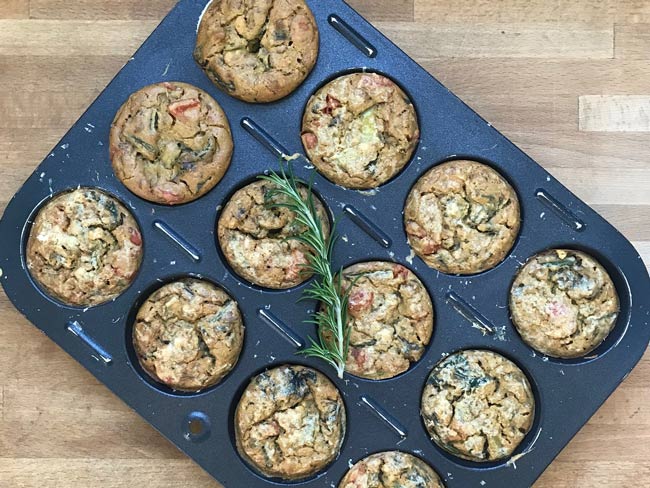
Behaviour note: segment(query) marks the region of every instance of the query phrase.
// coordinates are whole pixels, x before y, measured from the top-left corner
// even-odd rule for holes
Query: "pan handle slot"
[[[383,247],[389,249],[392,245],[392,240],[377,226],[369,219],[357,209],[354,206],[346,204],[344,208],[345,213],[349,216],[354,223]]]
[[[372,398],[365,395],[360,396],[361,402],[367,407],[381,420],[403,439],[405,439],[408,435],[406,428],[393,416],[386,411],[379,403]]]
[[[300,350],[305,344],[304,339],[271,312],[265,309],[258,309],[258,316],[266,323],[270,325],[286,339]]]
[[[581,232],[585,230],[586,224],[581,220],[572,212],[568,208],[562,204],[545,190],[543,189],[538,189],[535,193],[536,198],[543,204],[555,213],[562,220],[577,232]]]
[[[113,363],[113,357],[86,332],[78,321],[71,321],[67,323],[66,328],[70,333],[77,337],[89,347],[93,352],[92,357],[107,366]]]
[[[365,55],[370,58],[375,58],[377,55],[377,49],[352,27],[337,15],[333,14],[328,17],[329,24],[343,36],[347,40],[351,43]]]

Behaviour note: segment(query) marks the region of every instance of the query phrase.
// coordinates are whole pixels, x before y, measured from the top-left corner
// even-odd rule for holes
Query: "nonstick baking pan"
[[[186,454],[227,487],[261,488],[283,484],[257,475],[239,456],[234,445],[233,413],[240,395],[252,376],[274,365],[290,363],[306,364],[328,375],[342,392],[348,414],[347,435],[338,460],[316,477],[297,483],[309,487],[336,486],[351,464],[374,452],[397,449],[417,455],[432,465],[449,487],[529,487],[642,357],[650,337],[650,282],[644,264],[632,245],[615,229],[340,0],[307,0],[320,26],[320,57],[310,77],[290,97],[271,104],[250,105],[218,91],[192,59],[197,25],[208,0],[181,0],[156,30],[35,171],[10,202],[0,223],[0,281],[15,307]],[[230,270],[219,250],[214,231],[220,208],[233,192],[269,169],[277,169],[280,157],[301,152],[300,125],[304,107],[315,90],[338,75],[357,71],[379,72],[395,80],[411,98],[418,113],[422,139],[411,161],[396,178],[371,192],[342,189],[316,174],[313,187],[334,216],[340,216],[339,231],[342,236],[335,249],[335,267],[366,260],[389,260],[406,265],[418,275],[432,296],[436,314],[434,334],[423,358],[406,373],[390,380],[370,381],[348,376],[341,381],[324,362],[295,355],[315,330],[304,322],[317,304],[297,301],[307,284],[285,291],[269,291],[247,284]],[[109,160],[108,137],[112,117],[133,91],[159,81],[185,81],[208,91],[223,106],[232,126],[235,149],[231,167],[217,187],[193,203],[172,207],[152,204],[133,195],[114,177]],[[25,245],[35,213],[51,196],[79,186],[101,188],[126,204],[135,216],[143,233],[144,259],[134,283],[115,300],[91,309],[67,307],[43,294],[25,269]],[[494,269],[472,276],[453,276],[435,272],[410,252],[403,226],[402,213],[407,194],[420,175],[440,162],[462,158],[483,162],[497,169],[515,188],[522,207],[522,226],[517,242],[507,258]],[[432,367],[446,355],[467,347],[497,351],[517,363],[531,380],[537,403],[534,426],[511,459],[496,463],[479,464],[460,460],[439,449],[428,437],[419,413],[421,393]],[[239,363],[221,384],[197,394],[178,393],[156,384],[140,369],[131,341],[133,318],[141,302],[163,283],[187,275],[200,276],[219,284],[238,301],[246,327],[245,343]],[[516,272],[529,257],[550,247],[584,250],[598,259],[611,275],[620,296],[621,312],[612,333],[590,356],[562,361],[537,354],[520,339],[509,318],[508,292]],[[314,171],[303,156],[292,163],[298,176],[310,180]]]

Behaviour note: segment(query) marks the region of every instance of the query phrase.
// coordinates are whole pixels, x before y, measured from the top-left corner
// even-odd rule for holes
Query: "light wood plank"
[[[29,0],[2,0],[0,3],[0,19],[14,19],[27,18],[29,15]]]
[[[650,23],[650,3],[646,0],[616,0],[617,2],[618,9],[616,17],[616,22],[621,23]]]
[[[415,14],[417,19],[441,23],[492,23],[499,24],[524,22],[534,19],[539,22],[548,23],[571,23],[578,22],[595,25],[612,22],[616,11],[615,7],[617,0],[585,0],[577,2],[563,1],[550,2],[523,0],[477,0],[473,1],[461,0],[415,0]]]
[[[650,205],[644,190],[650,182],[650,135],[646,132],[579,132],[579,96],[650,95],[650,66],[647,62],[646,34],[650,19],[649,0],[498,0],[380,0],[376,1],[350,0],[353,6],[379,25],[449,87],[579,195],[591,203],[634,242],[647,267],[650,263]],[[200,468],[188,460],[12,308],[6,296],[0,292],[0,487],[95,487],[214,488],[218,486]],[[174,0],[76,0],[0,0],[0,18],[18,20],[0,20],[0,121],[0,212],[23,181],[164,15]],[[648,352],[634,371],[540,479],[535,488],[639,487],[650,475],[650,430],[647,404],[650,397],[650,356]],[[26,20],[30,2],[35,20]],[[435,109],[434,103],[418,110]]]
[[[0,69],[4,86],[15,91],[66,91],[73,83],[76,90],[90,90],[102,88],[111,80],[128,60],[130,53],[114,56],[97,56],[93,55],[71,56],[66,56],[64,61],[60,57],[44,56],[32,56],[0,55]],[[48,76],[43,76],[44,72]]]
[[[585,27],[578,24],[568,24],[558,25],[533,23],[521,24],[498,24],[450,25],[415,23],[376,22],[375,25],[410,55],[421,60],[425,60],[440,56],[482,58],[486,57],[499,58],[557,58],[607,59],[613,57],[613,45],[614,39],[613,26],[598,28]]]
[[[550,168],[549,171],[562,182],[576,182],[569,186],[576,195],[590,205],[616,205],[624,201],[626,205],[650,205],[650,171],[639,169],[635,170],[631,169],[626,170],[624,174],[608,169],[591,170],[588,174],[582,168]],[[631,187],[629,183],[630,178],[635,178],[636,185]]]
[[[650,226],[640,226],[639,222],[650,222],[650,206],[646,205],[624,205],[620,204],[610,205],[601,205],[597,204],[592,207],[629,239],[636,242],[639,245],[644,245],[644,241],[650,242]],[[650,258],[650,252],[645,251],[645,256]],[[650,266],[650,259],[646,259],[647,266]],[[650,251],[650,249],[645,250]]]
[[[88,457],[84,459],[49,458],[42,459],[21,458],[17,459],[0,459],[0,478],[8,487],[31,488],[87,488],[91,487],[132,488],[139,486],[150,488],[170,488],[174,487],[195,488],[216,488],[220,486],[195,464],[188,459],[178,460],[162,460],[158,459],[146,460],[128,458],[122,459],[115,459],[99,457]]]
[[[562,454],[542,476],[535,487],[572,488],[592,488],[596,486],[604,488],[624,488],[641,486],[638,481],[650,478],[650,466],[642,465],[632,462],[585,461],[577,462],[567,455]],[[576,447],[570,444],[564,452],[568,452]]]
[[[375,0],[371,1],[363,0],[348,0],[349,4],[362,15],[370,21],[388,20],[395,21],[412,21],[414,17],[414,6],[412,0]]]
[[[621,59],[641,59],[646,60],[650,59],[650,24],[635,24],[631,25],[615,25],[615,57]]]
[[[579,126],[581,131],[608,132],[650,132],[650,95],[584,95],[579,98]]]
[[[83,21],[71,20],[59,21],[37,20],[0,20],[0,55],[13,56],[35,55],[61,57],[89,54],[96,55],[131,55],[142,43],[157,25],[157,21]]]
[[[30,0],[30,17],[34,19],[56,19],[67,20],[71,19],[82,20],[129,20],[160,19],[176,4],[176,0],[144,0],[135,2],[131,0],[112,0],[108,2],[104,0],[76,0],[72,2],[68,0]]]
[[[554,24],[577,22],[590,25],[610,25],[616,22],[625,23],[650,23],[650,4],[645,0],[581,0],[577,1],[559,0],[554,1],[506,0],[415,0],[415,19],[440,23],[493,23],[497,24],[526,22],[534,19],[538,22]]]
[[[514,103],[533,94],[546,96],[596,94],[615,93],[621,95],[650,93],[650,63],[642,60],[618,59],[570,59],[502,58],[451,58],[438,57],[429,59],[417,58],[423,66],[453,91],[483,94],[494,94],[496,86],[511,96]],[[394,37],[399,46],[404,44],[402,37]]]
[[[88,90],[71,90],[60,92],[47,91],[39,92],[23,92],[15,93],[12,102],[0,120],[0,128],[27,128],[45,128],[70,127],[102,90],[98,88]]]

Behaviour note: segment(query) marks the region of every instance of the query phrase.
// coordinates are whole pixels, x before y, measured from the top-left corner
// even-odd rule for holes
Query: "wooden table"
[[[475,109],[613,223],[634,243],[648,265],[650,256],[650,0],[352,0],[355,7]],[[16,312],[0,292],[0,487],[68,488],[163,487],[205,488],[218,486],[210,477],[173,447]],[[174,4],[174,0],[0,0],[0,212],[20,185]],[[544,474],[535,487],[633,487],[650,485],[650,353]]]

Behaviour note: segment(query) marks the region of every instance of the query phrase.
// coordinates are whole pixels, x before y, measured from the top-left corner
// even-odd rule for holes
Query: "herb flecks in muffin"
[[[286,480],[299,480],[314,474],[323,469],[338,456],[345,434],[346,420],[345,406],[337,389],[324,375],[312,369],[295,365],[275,367],[253,378],[240,399],[235,415],[235,427],[237,448],[244,458],[266,477],[279,477]]]
[[[278,186],[270,181],[256,181],[237,191],[228,202],[223,210],[218,222],[218,239],[227,261],[240,276],[255,284],[272,289],[284,289],[299,285],[311,276],[305,268],[312,244],[296,239],[308,229],[307,225],[298,220],[294,211],[285,205],[292,202],[290,198],[277,192]],[[321,227],[320,231],[326,239],[330,231],[326,211],[319,199],[313,199],[314,209]],[[296,189],[301,198],[308,198],[312,192],[307,186],[301,185]]]
[[[357,189],[369,189],[374,188],[390,180],[404,167],[411,157],[419,139],[419,130],[414,108],[407,96],[396,84],[386,77],[373,73],[356,73],[338,78],[321,88],[308,102],[303,118],[302,139],[307,155],[318,170],[330,180],[345,187]]]
[[[219,0],[209,6],[200,24],[194,56],[197,62],[216,85],[228,94],[248,102],[271,102],[287,96],[299,86],[311,71],[317,59],[319,47],[318,28],[310,10],[303,0]]]
[[[465,350],[449,356],[436,365],[429,377],[422,396],[422,414],[427,430],[436,444],[447,451],[461,458],[479,462],[501,460],[511,455],[531,428],[534,416],[534,399],[530,384],[522,371],[512,362],[496,353],[480,350]]]
[[[363,459],[352,466],[337,488],[445,488],[439,477],[429,465],[420,459],[410,454],[397,451],[390,451],[371,455]]]
[[[26,259],[29,272],[47,293],[67,304],[79,306],[93,306],[115,298],[127,288],[134,279],[142,258],[142,238],[137,223],[129,211],[114,198],[99,190],[88,188],[82,188],[53,197],[39,212],[33,224],[27,244]]]
[[[350,329],[350,351],[346,364],[346,371],[354,375],[370,379],[385,379],[393,377],[408,370],[410,366],[421,358],[432,334],[433,326],[433,305],[425,287],[412,271],[397,263],[376,261],[356,264],[343,270],[343,288],[349,292],[348,307],[348,325]]]
[[[596,348],[608,335],[614,326],[619,312],[619,300],[613,282],[603,267],[592,257],[577,250],[549,250],[531,258],[518,273],[510,292],[510,305],[513,321],[524,341],[539,351],[554,357],[571,358],[583,356]]]
[[[493,268],[503,260],[514,244],[520,227],[520,211],[518,199],[512,187],[493,169],[477,162],[458,160],[436,166],[419,179],[409,194],[404,212],[405,228],[410,246],[427,265],[442,272],[453,274],[474,274]]]
[[[189,278],[167,284],[152,294],[139,309],[133,331],[133,342],[140,364],[152,378],[174,389],[189,391],[198,391],[218,383],[236,364],[242,347],[244,330],[242,318],[237,305],[224,291],[209,282]]]
[[[279,203],[270,199],[268,204],[273,208],[287,209],[294,213],[295,224],[304,228],[303,232],[292,238],[308,247],[309,251],[302,267],[306,273],[316,275],[315,279],[304,293],[305,297],[316,300],[323,305],[319,311],[315,312],[312,322],[317,325],[318,339],[310,338],[311,346],[301,351],[303,355],[321,358],[335,368],[339,377],[343,377],[349,351],[350,329],[347,321],[349,292],[343,289],[341,273],[336,275],[331,266],[333,249],[337,237],[333,228],[330,234],[325,232],[316,204],[316,200],[309,187],[306,198],[300,190],[301,185],[293,173],[291,163],[287,163],[287,171],[282,164],[280,173],[271,172],[268,176],[259,177],[275,186],[270,195],[282,197],[283,201]]]
[[[161,204],[176,204],[188,202],[200,197],[214,187],[222,178],[229,165],[233,149],[233,143],[227,118],[215,100],[202,90],[184,83],[162,83],[146,87],[131,95],[116,116],[111,129],[110,148],[112,163],[116,175],[129,189],[142,198]]]

